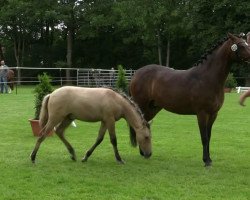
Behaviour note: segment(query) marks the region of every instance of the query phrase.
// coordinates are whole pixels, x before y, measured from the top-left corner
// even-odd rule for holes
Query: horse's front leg
[[[212,117],[207,114],[204,112],[202,113],[200,113],[197,115],[198,123],[200,131],[201,139],[203,147],[203,161],[205,164],[205,166],[210,166],[212,163],[212,161],[210,157],[209,147],[211,135],[211,131],[213,123],[216,118],[216,115]]]
[[[101,122],[101,126],[100,127],[98,136],[95,143],[94,144],[86,153],[82,160],[82,162],[86,162],[91,155],[95,149],[103,140],[105,133],[107,129],[105,123],[103,122]]]
[[[118,151],[117,144],[117,140],[115,132],[115,120],[110,120],[112,121],[108,122],[108,125],[107,123],[110,139],[111,144],[112,144],[115,155],[116,161],[121,164],[122,164],[126,163],[121,159],[121,157]]]

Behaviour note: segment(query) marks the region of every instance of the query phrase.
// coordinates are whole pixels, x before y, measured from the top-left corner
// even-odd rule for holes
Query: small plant
[[[122,65],[118,65],[118,75],[116,83],[116,88],[121,90],[126,93],[128,93],[128,82],[125,76],[125,72]]]
[[[35,96],[35,117],[34,119],[38,120],[39,118],[40,111],[41,109],[42,103],[44,96],[45,96],[53,91],[53,89],[51,83],[51,78],[45,73],[42,74],[44,75],[38,75],[38,79],[40,82],[41,83],[37,84],[34,90]]]
[[[225,88],[235,88],[237,86],[237,82],[234,76],[233,77],[233,73],[229,73],[227,78],[225,82]]]

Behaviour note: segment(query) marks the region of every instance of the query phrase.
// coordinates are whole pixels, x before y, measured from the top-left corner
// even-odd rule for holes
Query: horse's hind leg
[[[70,118],[66,118],[57,126],[55,131],[57,135],[65,145],[71,155],[71,159],[75,161],[76,161],[76,157],[75,152],[73,148],[70,143],[66,140],[64,134],[64,130],[70,125],[73,120],[69,119]]]
[[[41,144],[45,139],[47,135],[52,129],[53,126],[48,125],[48,126],[46,125],[44,129],[43,127],[42,134],[43,132],[42,136],[40,136],[37,140],[35,147],[32,152],[30,156],[32,162],[35,163],[36,156],[37,152],[38,151]]]
[[[107,128],[106,127],[104,122],[101,122],[101,126],[100,127],[98,136],[95,143],[94,144],[86,153],[82,160],[82,162],[86,162],[97,146],[102,142]]]

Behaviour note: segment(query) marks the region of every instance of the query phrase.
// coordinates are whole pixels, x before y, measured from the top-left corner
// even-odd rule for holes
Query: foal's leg
[[[86,162],[95,149],[103,140],[105,133],[107,129],[104,122],[101,122],[101,126],[100,127],[98,136],[95,143],[94,144],[86,153],[82,160],[82,162]]]
[[[70,125],[73,120],[69,119],[70,118],[66,118],[57,126],[55,131],[57,135],[65,145],[71,155],[71,159],[75,161],[76,161],[76,157],[75,152],[73,148],[70,143],[66,140],[64,134],[64,130]]]
[[[107,125],[110,137],[110,140],[113,146],[114,151],[115,155],[115,157],[118,163],[123,164],[124,164],[124,162],[121,158],[118,151],[117,145],[117,141],[115,131],[115,120],[111,120],[111,121],[107,123]]]
[[[35,163],[36,156],[37,152],[38,151],[41,144],[45,139],[48,133],[53,129],[53,125],[51,123],[47,123],[45,127],[43,128],[42,132],[43,134],[38,138],[35,146],[30,156],[32,162]]]
[[[209,119],[209,115],[204,112],[197,114],[199,129],[200,129],[200,133],[203,147],[203,160],[205,164],[205,166],[210,166],[212,161],[209,154],[209,141],[211,134],[210,132],[210,137],[208,133],[209,131],[208,123]],[[210,126],[210,130],[211,132],[211,128]]]

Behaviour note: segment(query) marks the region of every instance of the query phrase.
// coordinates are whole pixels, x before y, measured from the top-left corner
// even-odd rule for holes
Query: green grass
[[[36,140],[32,135],[28,119],[34,116],[34,98],[31,87],[20,87],[17,94],[0,95],[0,132],[1,136],[0,147],[0,199],[33,199],[40,200],[97,199],[116,200],[140,199],[144,200],[173,199],[250,199],[250,186],[250,132],[249,128],[250,116],[250,101],[246,101],[247,107],[240,107],[237,102],[239,97],[236,93],[226,94],[225,102],[214,125],[211,142],[211,156],[213,160],[213,166],[209,168],[203,167],[202,156],[202,148],[196,120],[196,116],[182,116],[163,111],[158,114],[152,125],[153,143],[153,156],[147,160],[140,156],[138,150],[129,146],[129,136],[126,123],[123,119],[116,124],[118,145],[122,158],[126,161],[126,165],[120,165],[115,162],[113,151],[107,133],[104,141],[96,150],[86,163],[79,162],[86,150],[94,143],[100,123],[88,123],[77,121],[77,128],[70,127],[67,131],[66,136],[75,149],[78,158],[77,162],[71,161],[65,147],[56,136],[49,137],[42,144],[37,156],[36,165],[32,164],[29,159],[29,155],[35,144]]]

